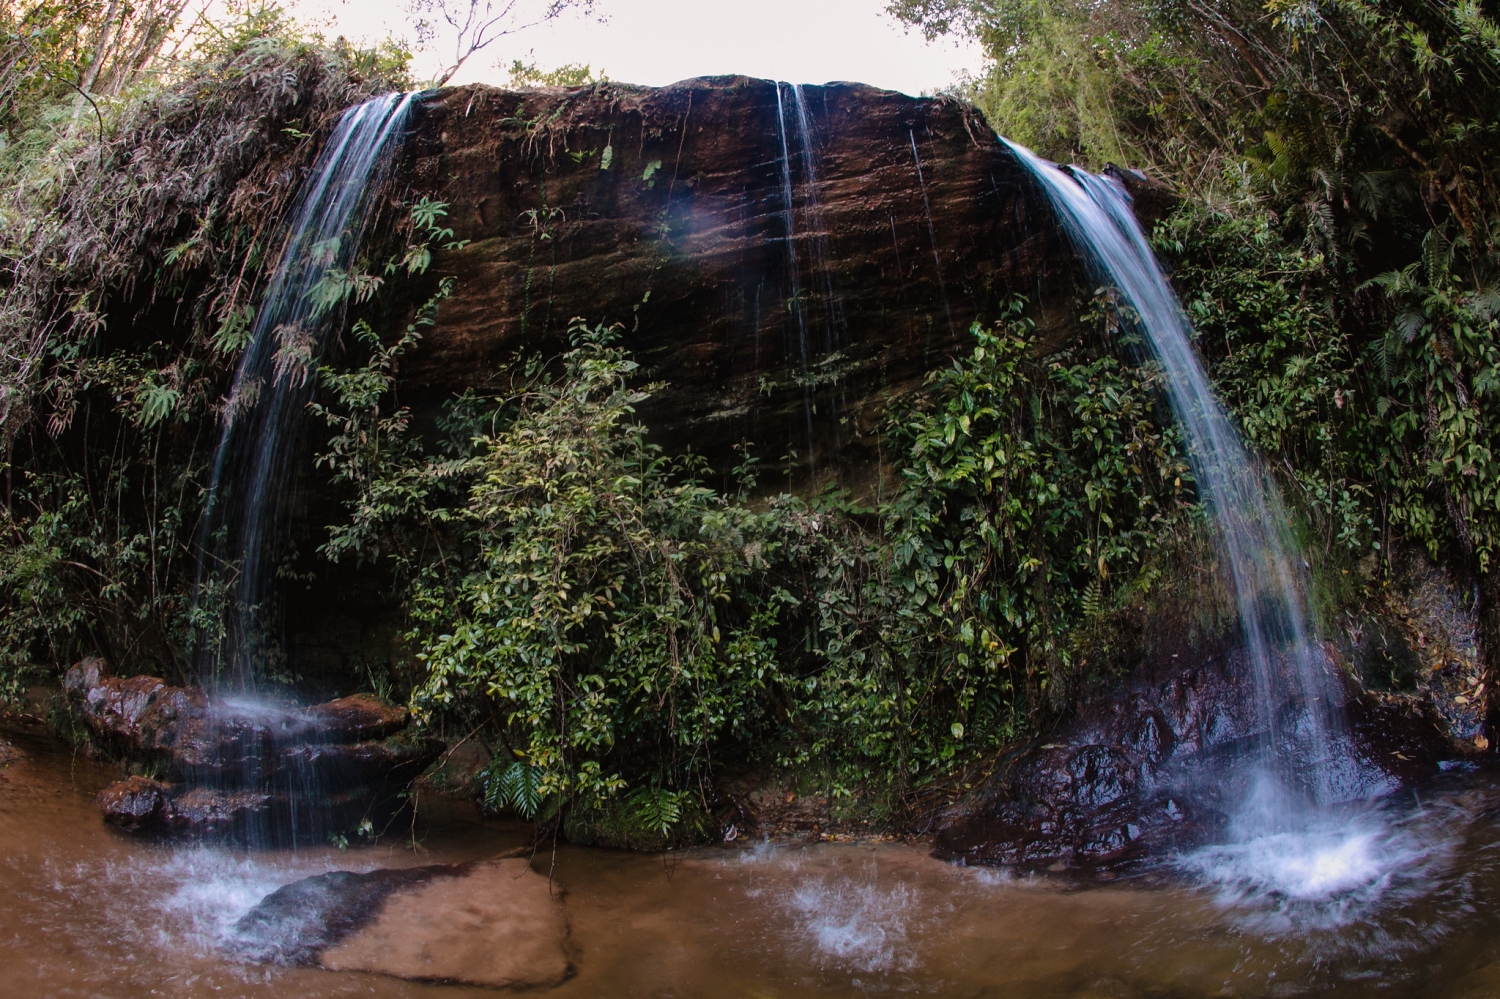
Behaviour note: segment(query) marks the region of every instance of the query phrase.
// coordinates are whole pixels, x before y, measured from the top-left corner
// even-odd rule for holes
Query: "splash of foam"
[[[159,880],[168,889],[152,903],[163,918],[158,924],[161,935],[186,943],[199,953],[215,952],[228,937],[229,932],[238,920],[265,896],[285,884],[305,875],[301,870],[245,856],[204,848],[176,851],[166,863],[146,873]]]
[[[917,966],[916,946],[909,936],[912,918],[922,904],[917,891],[902,882],[882,879],[874,862],[860,864],[857,870],[841,866],[829,868],[810,861],[805,851],[788,849],[764,842],[740,854],[739,862],[763,868],[772,877],[746,887],[747,898],[766,898],[785,915],[784,926],[793,939],[793,950],[809,949],[824,968],[875,974],[910,970]],[[830,855],[822,854],[819,859],[827,861]]]
[[[882,972],[908,970],[916,963],[908,939],[907,914],[916,901],[913,892],[904,885],[885,887],[877,883],[873,870],[866,872],[866,880],[856,882],[839,878],[824,878],[799,885],[782,902],[802,934],[813,943],[824,962],[863,972]]]
[[[1215,902],[1245,929],[1272,936],[1333,931],[1370,920],[1380,911],[1425,893],[1457,846],[1458,831],[1445,828],[1420,811],[1400,821],[1381,808],[1323,812],[1292,828],[1242,827],[1229,843],[1204,847],[1179,859],[1178,865],[1214,893]]]

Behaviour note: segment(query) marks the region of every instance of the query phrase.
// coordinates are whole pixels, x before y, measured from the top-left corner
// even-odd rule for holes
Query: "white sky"
[[[739,74],[813,84],[841,80],[861,82],[916,95],[952,84],[956,70],[977,70],[982,59],[976,47],[945,41],[927,44],[919,32],[909,32],[885,12],[886,0],[597,0],[594,19],[569,12],[557,20],[502,38],[470,60],[453,82],[506,82],[511,61],[519,57],[546,70],[567,63],[584,63],[618,81],[658,86],[695,76]],[[370,42],[385,37],[415,38],[405,0],[286,0],[285,5],[294,15],[328,33]],[[441,37],[432,52],[419,52],[414,69],[417,77],[434,77],[453,43]]]

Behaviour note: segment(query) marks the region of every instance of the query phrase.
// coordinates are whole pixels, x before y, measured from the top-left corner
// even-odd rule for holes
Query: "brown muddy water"
[[[934,861],[917,845],[834,844],[706,849],[665,857],[566,846],[533,862],[565,887],[574,975],[551,993],[558,997],[732,997],[849,996],[879,993],[966,997],[1394,996],[1481,999],[1500,996],[1500,778],[1467,773],[1384,811],[1347,816],[1334,827],[1181,857],[1144,876],[1088,885],[1060,876],[1018,877]],[[25,755],[0,773],[0,996],[95,997],[463,997],[496,993],[361,974],[240,964],[221,946],[237,919],[278,886],[316,873],[473,860],[519,845],[524,829],[481,820],[463,805],[427,803],[415,850],[407,843],[260,854],[139,842],[105,827],[91,803],[94,792],[117,774],[36,739],[11,737]]]

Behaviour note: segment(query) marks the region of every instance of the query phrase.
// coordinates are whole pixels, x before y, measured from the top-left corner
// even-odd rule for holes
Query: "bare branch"
[[[430,43],[438,33],[437,23],[445,24],[453,33],[453,60],[435,79],[435,86],[444,86],[473,55],[501,38],[550,21],[573,9],[586,14],[592,12],[595,0],[409,0],[408,11],[416,17],[415,25],[419,40]]]

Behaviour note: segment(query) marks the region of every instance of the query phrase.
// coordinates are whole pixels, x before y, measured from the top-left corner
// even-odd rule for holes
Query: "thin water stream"
[[[1490,999],[1500,985],[1500,780],[1470,773],[1422,794],[1422,806],[1382,819],[1379,848],[1402,860],[1393,873],[1371,880],[1339,850],[1284,859],[1282,891],[1272,894],[1205,888],[1169,870],[1105,884],[958,867],[930,859],[921,844],[836,844],[707,849],[669,857],[563,846],[533,861],[565,888],[574,974],[551,994],[568,997],[771,997],[894,994],[1021,999],[1319,995],[1405,999]],[[44,742],[10,735],[27,755],[0,772],[0,995],[64,997],[453,997],[496,993],[353,973],[239,964],[222,950],[230,927],[268,891],[311,874],[478,859],[523,842],[523,827],[482,821],[464,805],[426,799],[415,852],[402,839],[363,848],[244,852],[151,844],[108,830],[92,806],[92,792],[116,773]]]
[[[276,568],[284,553],[287,514],[305,406],[311,398],[325,341],[350,296],[359,296],[357,262],[371,215],[372,195],[390,165],[392,148],[403,136],[414,94],[387,94],[347,110],[321,151],[291,214],[286,242],[251,320],[226,408],[207,493],[200,545],[196,600],[200,610],[222,620],[223,640],[205,643],[199,665],[204,681],[252,690],[274,660]]]
[[[812,385],[806,311],[801,284],[801,267],[797,246],[796,206],[791,168],[792,160],[781,83],[776,86],[778,131],[781,147],[780,168],[789,290],[788,304],[795,323],[809,462],[811,467],[816,467],[816,457],[813,447],[813,416]]]

